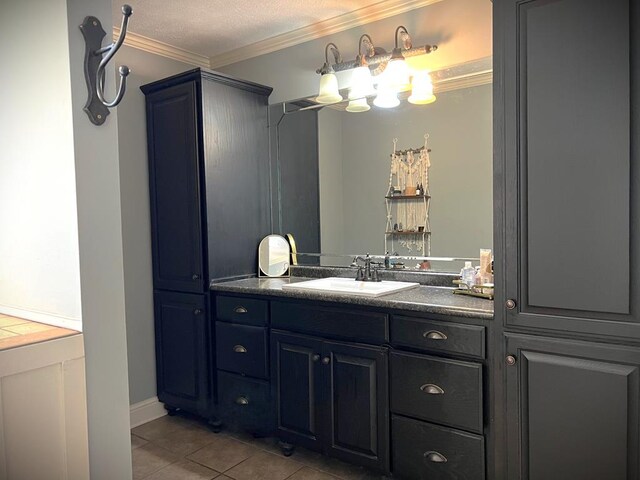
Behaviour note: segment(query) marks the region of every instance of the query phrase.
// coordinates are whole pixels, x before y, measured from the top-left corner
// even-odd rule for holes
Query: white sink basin
[[[296,283],[286,284],[281,287],[285,290],[292,290],[309,291],[326,292],[330,293],[371,297],[377,297],[417,287],[420,283],[394,281],[364,282],[349,278],[329,277]]]

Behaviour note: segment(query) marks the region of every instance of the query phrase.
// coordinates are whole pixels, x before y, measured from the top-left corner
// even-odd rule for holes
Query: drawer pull
[[[439,331],[435,330],[426,331],[423,335],[424,338],[432,340],[447,340],[447,336],[443,333]]]
[[[236,353],[247,353],[247,348],[242,345],[236,345],[233,347],[233,351]]]
[[[439,386],[434,384],[425,384],[420,387],[420,391],[421,390],[426,393],[432,395],[441,395],[445,393],[443,389]]]
[[[249,404],[249,400],[245,397],[243,396],[239,396],[235,401],[236,404],[241,406],[245,406]]]
[[[320,359],[320,355],[318,354],[314,354],[312,357],[313,362],[318,362]]]
[[[199,315],[202,314],[202,309],[197,308],[193,310],[193,314],[195,315]]]
[[[447,463],[447,458],[443,455],[438,452],[434,451],[428,451],[423,454],[425,458],[429,461],[433,463]]]
[[[322,363],[325,365],[328,365],[331,361],[330,357],[325,357],[322,359]]]
[[[243,314],[247,313],[247,309],[245,307],[241,306],[237,306],[236,308],[235,306],[234,312],[238,314]]]

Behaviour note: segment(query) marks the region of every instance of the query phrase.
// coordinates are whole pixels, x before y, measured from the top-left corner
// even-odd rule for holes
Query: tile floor
[[[3,314],[0,314],[0,350],[22,346],[71,335],[77,334],[80,332],[50,325],[35,322],[24,319]]]
[[[162,480],[178,479],[183,480],[342,480],[377,480],[386,478],[366,470],[298,447],[293,456],[287,458],[282,455],[274,438],[254,438],[250,434],[226,431],[216,434],[210,431],[204,422],[186,415],[179,415],[172,417],[166,416],[132,429],[133,480]]]

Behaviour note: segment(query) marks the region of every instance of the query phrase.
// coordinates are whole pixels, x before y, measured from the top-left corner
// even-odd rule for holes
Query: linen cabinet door
[[[197,90],[195,82],[189,82],[147,95],[147,127],[149,159],[150,203],[151,210],[154,288],[195,293],[204,293],[205,281],[201,200],[200,167],[198,148],[199,129],[197,111]]]
[[[550,480],[557,479],[602,480],[630,480],[639,478],[639,452],[640,348],[510,334],[506,338],[508,354],[506,372],[507,385],[508,475],[509,480]]]
[[[271,378],[275,392],[277,431],[279,438],[291,443],[320,451],[322,436],[322,417],[320,401],[320,392],[322,387],[321,374],[321,364],[322,340],[312,337],[272,331],[271,336]]]
[[[504,237],[505,294],[500,304],[508,326],[640,339],[640,294],[634,286],[640,281],[640,243],[631,241],[640,233],[640,216],[638,171],[632,166],[638,162],[640,135],[640,73],[637,67],[640,61],[640,8],[635,0],[503,0],[496,3],[497,53],[501,58],[503,82],[498,82],[505,111],[496,108],[498,121],[504,123],[504,129],[497,128],[496,175],[504,174],[504,197],[500,198],[496,216],[503,224],[497,237]],[[601,41],[592,42],[596,30]],[[604,84],[608,94],[601,94]]]
[[[327,417],[324,422],[326,426],[325,452],[329,455],[354,463],[382,471],[389,471],[389,402],[388,379],[388,352],[386,348],[334,342],[325,342],[321,361],[325,383],[324,391]]]
[[[206,296],[171,292],[156,291],[154,295],[157,382],[158,396],[159,400],[168,406],[182,409],[205,416],[209,413],[210,390],[208,381],[209,375],[209,333]]]

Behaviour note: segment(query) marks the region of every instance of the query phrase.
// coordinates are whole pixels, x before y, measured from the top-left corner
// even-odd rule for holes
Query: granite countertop
[[[415,288],[375,298],[370,297],[354,296],[324,292],[311,292],[281,289],[285,284],[311,280],[311,278],[299,277],[289,278],[251,278],[226,282],[212,283],[210,287],[212,291],[252,295],[263,295],[350,304],[429,313],[486,319],[493,319],[494,305],[493,301],[480,298],[462,295],[454,295],[452,287],[421,285]]]

